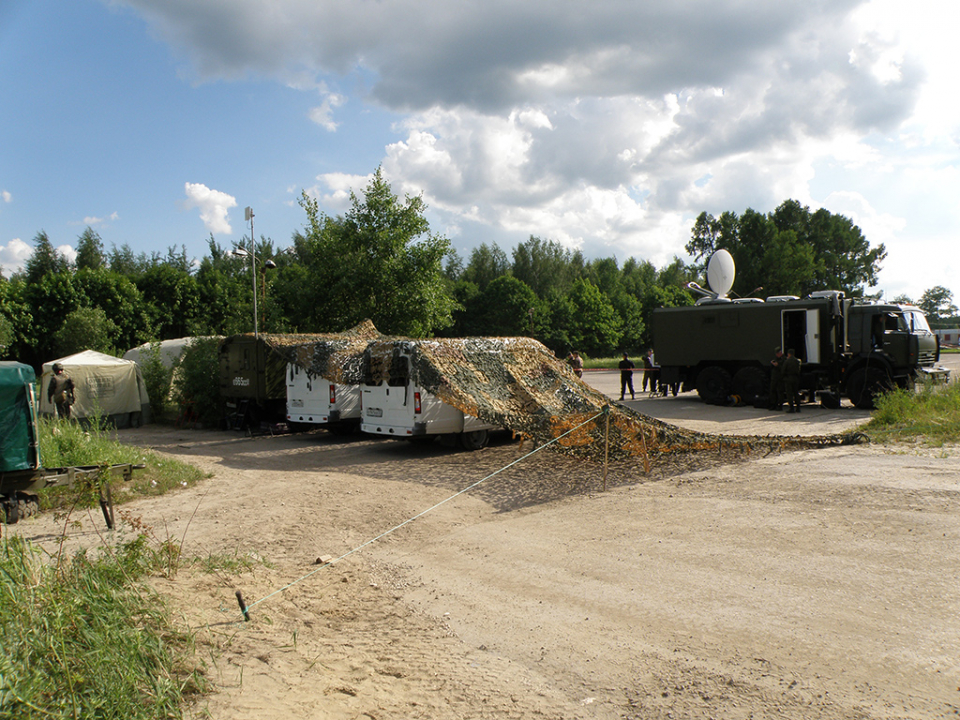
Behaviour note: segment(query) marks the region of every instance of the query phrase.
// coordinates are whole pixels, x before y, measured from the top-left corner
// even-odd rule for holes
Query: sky
[[[98,233],[107,251],[127,245],[136,253],[165,255],[172,247],[198,259],[209,253],[210,238],[227,248],[251,235],[244,208],[253,208],[254,234],[284,248],[307,221],[298,200],[305,191],[331,216],[345,212],[379,165],[397,195],[423,195],[432,231],[447,236],[465,262],[480,243],[497,244],[508,253],[531,236],[554,240],[591,258],[638,258],[662,267],[681,257],[698,214],[773,210],[787,198],[844,215],[860,227],[872,247],[883,243],[888,252],[873,292],[919,299],[925,290],[944,285],[960,301],[960,151],[960,103],[956,102],[960,5],[950,0],[591,0],[3,0],[0,4],[0,266],[7,277],[29,259],[41,230],[70,258],[87,226]]]

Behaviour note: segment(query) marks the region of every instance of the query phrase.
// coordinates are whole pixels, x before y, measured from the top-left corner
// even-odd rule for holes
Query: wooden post
[[[609,414],[610,406],[608,405],[604,406],[605,423],[605,439],[604,458],[603,489],[605,493],[607,486],[608,465],[609,447],[609,434],[610,416]]]

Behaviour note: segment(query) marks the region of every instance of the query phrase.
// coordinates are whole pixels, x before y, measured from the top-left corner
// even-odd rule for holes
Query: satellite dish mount
[[[688,288],[696,292],[702,296],[698,302],[724,300],[728,300],[727,296],[733,285],[735,274],[735,264],[733,258],[727,250],[721,248],[712,254],[707,265],[707,282],[710,289],[706,289],[693,282],[687,284]]]

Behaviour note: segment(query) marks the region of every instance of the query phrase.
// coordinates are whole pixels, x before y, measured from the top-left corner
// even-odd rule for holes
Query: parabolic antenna
[[[729,252],[723,248],[711,254],[707,267],[707,283],[711,290],[720,298],[726,297],[732,287],[735,276],[735,263]]]

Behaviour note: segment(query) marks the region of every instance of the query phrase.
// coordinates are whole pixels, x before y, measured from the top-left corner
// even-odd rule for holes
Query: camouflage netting
[[[679,428],[610,402],[608,398],[577,378],[569,367],[536,340],[522,337],[413,340],[380,336],[372,326],[365,324],[343,335],[275,348],[308,372],[347,385],[406,377],[465,413],[506,428],[543,445],[586,423],[556,443],[561,449],[579,456],[602,459],[606,452],[611,460],[640,457],[648,460],[675,453],[712,451],[724,455],[861,442],[860,434],[802,437],[709,435]]]

